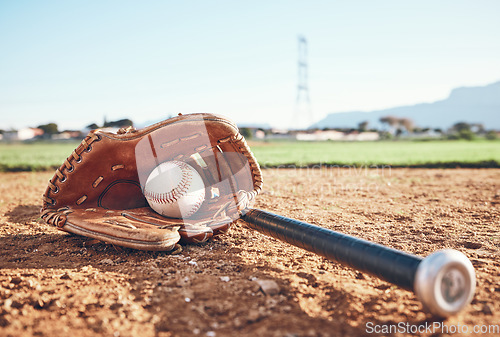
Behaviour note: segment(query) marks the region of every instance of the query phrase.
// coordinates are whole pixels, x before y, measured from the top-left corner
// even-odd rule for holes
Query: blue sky
[[[308,41],[309,85],[312,110],[316,121],[329,113],[356,110],[370,110],[444,99],[454,87],[485,85],[500,80],[500,1],[428,1],[246,1],[0,1],[0,130],[57,122],[61,128],[79,129],[93,122],[102,123],[105,115],[108,120],[129,118],[139,124],[162,119],[174,114],[205,111],[225,115],[240,123],[267,123],[279,127],[289,126],[292,120],[297,92],[297,35],[304,35]]]

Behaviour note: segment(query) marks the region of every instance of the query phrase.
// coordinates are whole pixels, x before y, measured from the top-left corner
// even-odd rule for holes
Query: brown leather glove
[[[262,187],[262,175],[258,164],[235,124],[224,117],[210,114],[192,114],[178,116],[139,130],[131,128],[119,130],[117,134],[96,130],[92,131],[63,163],[50,181],[43,198],[42,218],[48,223],[68,232],[85,236],[115,245],[144,250],[170,251],[179,240],[189,243],[203,242],[215,235],[226,232],[230,226],[252,202]],[[150,172],[160,163],[172,160],[184,161],[194,167],[203,179],[205,186],[205,200],[199,210],[189,218],[183,219],[167,218],[156,213],[148,205],[143,193],[144,185]]]

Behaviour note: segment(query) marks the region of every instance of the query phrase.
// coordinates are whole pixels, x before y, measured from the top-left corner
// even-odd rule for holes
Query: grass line
[[[395,164],[397,165],[380,163],[378,164],[357,163],[355,162],[343,163],[331,162],[327,163],[321,162],[298,165],[294,163],[289,163],[273,165],[261,165],[261,169],[284,168],[320,168],[324,167],[343,168],[381,168],[385,167],[390,168],[417,168],[440,169],[469,168],[500,168],[500,161],[491,160],[490,161],[468,162],[432,162],[417,164],[407,165]]]
[[[500,141],[492,141],[479,140],[475,141],[429,141],[425,142],[413,141],[348,142],[251,142],[251,148],[262,167],[311,167],[319,165],[332,165],[356,167],[379,166],[404,167],[441,168],[468,167],[481,168],[500,168]],[[4,172],[21,171],[36,171],[53,170],[60,166],[80,142],[54,143],[41,143],[26,144],[0,144],[0,171]]]
[[[254,143],[252,149],[258,160],[264,166],[274,167],[285,164],[294,164],[300,166],[308,166],[320,164],[361,166],[359,165],[388,165],[395,167],[497,167],[500,162],[500,141],[440,141],[418,142],[414,141],[394,142],[321,142],[312,143],[300,142],[285,142],[268,145],[264,143]]]

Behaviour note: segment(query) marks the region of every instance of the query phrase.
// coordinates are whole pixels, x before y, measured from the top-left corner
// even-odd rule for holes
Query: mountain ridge
[[[451,90],[449,96],[445,99],[429,103],[418,103],[414,105],[400,106],[391,108],[369,111],[354,111],[331,113],[321,120],[311,125],[311,128],[357,128],[358,124],[365,121],[369,121],[369,128],[381,128],[380,118],[386,116],[393,116],[403,118],[408,118],[414,121],[416,126],[424,128],[437,128],[446,129],[458,122],[476,123],[481,124],[487,129],[493,129],[500,130],[500,80],[491,84],[483,86],[467,87],[458,87]]]

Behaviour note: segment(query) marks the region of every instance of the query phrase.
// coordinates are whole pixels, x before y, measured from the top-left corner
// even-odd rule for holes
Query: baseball
[[[144,194],[151,208],[158,213],[167,217],[176,218],[186,218],[191,216],[198,211],[205,198],[205,187],[202,179],[198,172],[189,164],[179,161],[169,161],[160,164],[151,172],[144,186]]]

